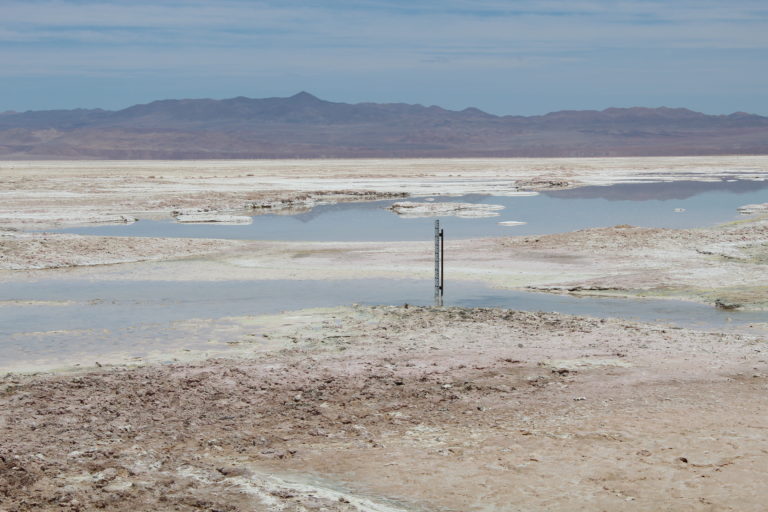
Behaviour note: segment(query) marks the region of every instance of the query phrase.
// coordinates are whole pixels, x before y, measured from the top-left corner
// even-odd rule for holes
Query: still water
[[[687,228],[708,226],[739,219],[738,207],[747,204],[768,202],[768,181],[745,181],[721,180],[714,182],[679,182],[586,187],[568,190],[544,192],[535,196],[501,196],[471,195],[456,197],[434,197],[438,201],[496,204],[506,206],[497,217],[468,219],[444,216],[440,219],[447,236],[453,239],[513,235],[547,234],[622,224],[649,227]],[[57,232],[113,236],[179,237],[269,240],[340,241],[412,241],[429,239],[433,218],[403,218],[385,209],[395,201],[390,200],[318,206],[307,212],[290,215],[255,215],[250,225],[181,224],[170,220],[164,221],[141,220],[135,224],[82,227],[64,229]],[[498,225],[502,221],[522,221],[525,225],[510,227]]]
[[[263,281],[192,282],[44,280],[33,282],[3,284],[0,288],[0,368],[11,368],[15,362],[32,362],[90,358],[116,353],[140,356],[159,351],[207,349],[212,339],[226,339],[243,330],[227,318],[275,313],[287,310],[353,304],[403,304],[428,305],[432,303],[432,282],[419,280]],[[744,204],[768,202],[768,181],[723,181],[617,185],[545,192],[535,196],[492,197],[486,196],[439,197],[435,200],[505,205],[498,217],[471,219],[440,217],[448,238],[541,234],[620,224],[681,228],[703,226],[740,219],[736,209]],[[385,209],[393,200],[321,206],[295,215],[258,215],[251,225],[226,226],[142,220],[132,225],[85,227],[59,230],[65,232],[98,235],[227,238],[239,239],[332,241],[427,240],[432,236],[433,218],[403,219]],[[768,321],[768,312],[723,312],[706,305],[668,300],[595,298],[492,289],[478,282],[449,282],[445,298],[446,306],[494,307],[662,322],[681,327],[728,329]],[[514,227],[499,226],[499,221],[522,221],[528,224]],[[25,306],[14,301],[32,301]]]
[[[403,280],[357,279],[358,280],[181,282],[133,281],[47,281],[3,284],[0,301],[61,301],[60,305],[17,305],[7,302],[0,309],[0,368],[24,361],[67,359],[77,355],[95,359],[116,353],[144,356],[154,351],[203,350],[210,347],[211,339],[229,338],[243,332],[237,325],[228,326],[228,317],[259,315],[306,308],[356,304],[432,305],[432,282],[427,280]],[[607,318],[612,317],[659,322],[675,326],[705,329],[731,329],[757,322],[768,322],[768,312],[724,312],[702,304],[669,300],[596,298],[492,289],[481,283],[457,282],[450,285],[444,300],[446,306],[497,307],[531,311],[548,311]],[[187,323],[197,319],[215,319],[215,322]]]

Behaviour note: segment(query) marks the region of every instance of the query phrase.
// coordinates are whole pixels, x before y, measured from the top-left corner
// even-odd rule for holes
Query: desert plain
[[[232,350],[185,356],[172,350],[136,361],[119,355],[62,362],[53,355],[32,364],[0,363],[0,510],[305,510],[374,511],[597,510],[762,511],[768,491],[767,324],[758,322],[717,331],[632,321],[488,308],[429,307],[398,304],[371,306],[329,304],[326,308],[236,317],[220,341]],[[725,157],[539,159],[1,162],[0,167],[0,285],[62,280],[184,282],[242,280],[430,279],[433,242],[303,242],[89,236],[45,232],[59,227],[167,218],[174,212],[249,214],[303,211],[319,203],[407,197],[472,194],[500,195],[621,183],[768,179],[768,157]],[[762,311],[768,310],[768,210],[758,209],[738,221],[691,230],[613,224],[558,234],[448,240],[451,279],[486,282],[490,287],[588,295],[692,301],[723,309]],[[0,306],[39,307],[9,297]]]

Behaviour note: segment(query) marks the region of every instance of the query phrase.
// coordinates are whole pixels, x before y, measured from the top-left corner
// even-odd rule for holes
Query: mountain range
[[[365,103],[351,104],[325,101],[303,91],[291,97],[258,99],[240,97],[222,100],[203,99],[163,100],[115,111],[96,109],[56,110],[0,113],[0,159],[170,159],[419,157],[555,157],[747,154],[768,154],[768,117],[739,112],[728,115],[709,115],[682,108],[610,108],[600,111],[560,111],[538,116],[496,116],[471,107],[457,112],[435,106]]]

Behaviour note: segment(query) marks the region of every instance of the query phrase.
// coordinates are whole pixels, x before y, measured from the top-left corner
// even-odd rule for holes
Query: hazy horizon
[[[421,0],[412,1],[332,0],[319,5],[296,1],[184,0],[165,2],[106,0],[8,0],[0,10],[0,112],[82,108],[119,109],[160,99],[253,97],[286,97],[304,89],[328,101],[351,103],[367,102],[436,105],[456,111],[472,106],[497,115],[536,115],[562,110],[601,110],[611,107],[681,107],[709,114],[725,114],[741,111],[768,116],[768,67],[764,63],[768,42],[768,9],[759,0],[739,0],[725,4],[713,0],[666,2],[658,0],[581,1]]]
[[[279,98],[290,98],[301,93],[306,93],[316,97],[321,100],[335,103],[354,104],[376,103],[378,102],[365,101],[357,102],[335,101],[315,95],[310,91],[302,91],[292,94],[261,98],[249,97],[241,95],[231,97],[213,98],[209,97],[189,98],[159,98],[136,104],[126,105],[118,108],[90,107],[75,107],[68,109],[48,109],[20,110],[8,109],[0,112],[0,114],[14,113],[37,112],[51,110],[73,110],[80,109],[91,110],[118,111],[138,105],[143,105],[165,101],[185,101],[208,100],[221,101],[244,97],[255,100]],[[754,112],[742,111],[715,113],[697,111],[684,106],[656,105],[652,106],[644,105],[629,105],[625,106],[612,106],[596,109],[564,109],[531,114],[500,113],[479,109],[484,112],[496,116],[514,116],[533,117],[557,112],[568,111],[601,111],[613,109],[630,109],[634,108],[661,109],[665,108],[674,109],[685,109],[710,115],[728,115],[741,112],[742,113],[761,115]],[[411,104],[426,107],[438,107],[457,112],[468,108],[477,108],[472,105],[462,108],[447,108],[442,105],[430,104]],[[406,102],[386,102],[390,104],[406,104]]]

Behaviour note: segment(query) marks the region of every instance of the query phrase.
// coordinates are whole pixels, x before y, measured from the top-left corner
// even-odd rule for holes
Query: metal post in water
[[[444,255],[444,229],[441,228],[440,231],[440,302],[442,307],[442,299],[444,292],[444,260],[445,262]]]
[[[435,264],[434,281],[434,298],[435,306],[440,306],[440,262],[439,239],[439,220],[435,220],[434,227],[435,231],[435,235],[434,242],[435,240],[434,257]]]
[[[435,257],[434,292],[435,306],[443,306],[443,230],[440,229],[439,220],[435,220],[435,248],[434,257]]]

